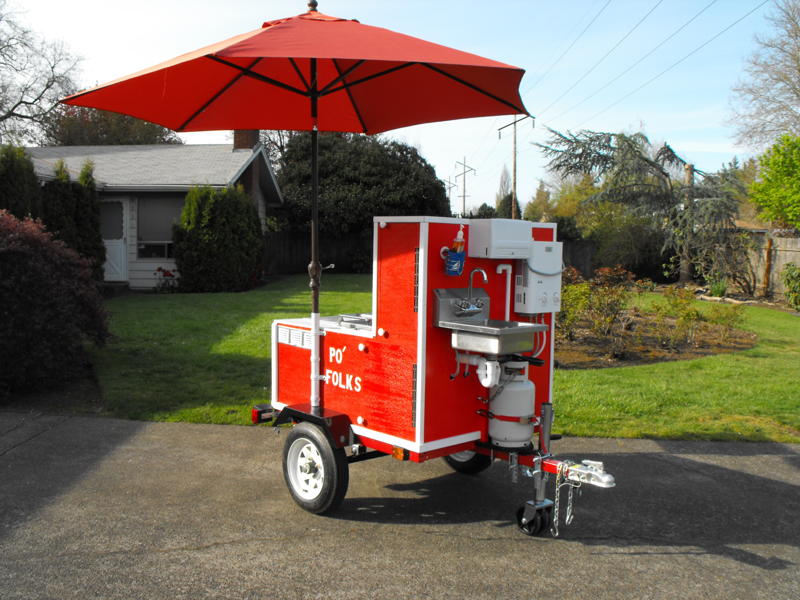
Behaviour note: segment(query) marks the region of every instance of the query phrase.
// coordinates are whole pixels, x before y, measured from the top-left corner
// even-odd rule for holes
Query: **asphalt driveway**
[[[800,599],[800,447],[776,444],[567,439],[554,443],[558,456],[603,460],[619,482],[613,490],[588,489],[579,500],[575,521],[558,539],[526,537],[515,528],[513,512],[531,494],[527,486],[512,486],[502,462],[476,478],[453,473],[440,459],[419,465],[384,458],[351,465],[350,489],[342,507],[333,517],[318,517],[299,510],[289,498],[279,467],[284,434],[268,428],[154,423],[0,412],[0,595],[1,599],[366,598],[727,598]]]

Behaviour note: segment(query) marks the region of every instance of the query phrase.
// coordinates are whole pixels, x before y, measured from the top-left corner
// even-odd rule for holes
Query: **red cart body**
[[[560,308],[561,247],[553,224],[503,220],[468,220],[432,217],[376,217],[374,223],[372,313],[340,315],[320,318],[320,407],[309,405],[309,360],[314,337],[311,319],[276,320],[272,327],[272,407],[296,422],[308,419],[322,426],[332,446],[350,457],[366,449],[417,462],[465,452],[505,460],[538,475],[537,500],[522,521],[553,503],[544,499],[543,472],[557,473],[561,479],[612,486],[614,478],[597,467],[561,463],[549,454],[549,430],[552,413],[554,315]],[[531,332],[532,344],[497,348],[485,346],[484,326],[499,324],[503,333],[518,329]],[[301,479],[316,468],[310,459],[299,471]],[[501,392],[509,401],[499,404]]]

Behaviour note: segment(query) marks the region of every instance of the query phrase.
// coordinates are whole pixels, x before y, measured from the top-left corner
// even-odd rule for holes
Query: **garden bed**
[[[614,351],[608,338],[594,336],[587,322],[581,322],[575,330],[574,340],[562,339],[557,340],[555,353],[556,369],[591,369],[638,365],[669,361],[693,359],[711,355],[740,351],[754,347],[757,342],[757,334],[710,323],[703,323],[695,330],[693,343],[675,348],[666,347],[662,341],[664,328],[677,328],[676,319],[667,317],[662,321],[653,313],[636,313],[630,316],[625,329],[619,332],[614,344],[619,350]]]

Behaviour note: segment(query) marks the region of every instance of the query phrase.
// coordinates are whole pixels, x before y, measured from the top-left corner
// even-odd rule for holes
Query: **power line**
[[[564,57],[604,11],[611,2],[613,0],[608,0],[599,11],[595,15],[592,19],[567,48],[530,87],[526,90],[525,94],[530,93],[542,79],[548,75],[552,70]]]
[[[555,120],[560,118],[594,97],[614,83],[629,72],[654,53],[675,36],[695,20],[718,0],[712,0],[708,4],[643,56],[611,80],[581,101],[562,112],[551,120]]]
[[[549,74],[580,39],[610,4],[612,0],[608,0],[566,49],[530,87],[525,91],[523,95],[527,94],[531,91]],[[476,148],[486,147],[483,145],[489,135],[496,127],[498,117],[495,117],[486,133],[482,137]],[[485,158],[479,159],[479,167],[486,162],[498,145],[498,140],[485,155]]]
[[[664,0],[658,0],[650,9],[631,29],[574,83],[549,105],[537,114],[541,116],[545,113],[578,85],[590,74],[616,49],[639,27]]]
[[[585,123],[603,114],[615,106],[619,104],[651,83],[693,55],[736,25],[771,0],[763,0],[760,4],[722,30],[718,33],[674,63],[641,85],[618,100],[579,124],[578,127],[582,127]]]

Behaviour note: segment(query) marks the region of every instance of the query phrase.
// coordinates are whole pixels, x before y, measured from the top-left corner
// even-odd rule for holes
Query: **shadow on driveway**
[[[79,482],[110,454],[133,438],[146,423],[120,420],[10,412],[0,412],[0,541],[33,518],[44,508]]]
[[[778,557],[765,558],[736,546],[781,545],[800,547],[800,490],[798,472],[799,455],[779,444],[664,443],[666,452],[584,454],[559,456],[576,460],[587,458],[603,461],[618,482],[614,489],[602,489],[586,486],[577,501],[573,526],[560,528],[561,539],[590,546],[603,546],[602,554],[612,553],[607,547],[625,549],[641,546],[662,547],[665,554],[713,554],[766,570],[785,570],[794,564]],[[384,485],[387,490],[403,494],[383,497],[348,497],[334,518],[356,521],[402,524],[496,522],[497,527],[515,527],[514,513],[519,505],[532,496],[532,486],[511,484],[504,463],[495,463],[489,470],[475,477],[451,473],[415,482]],[[358,476],[357,467],[351,469],[351,481]],[[566,490],[562,492],[562,511],[566,501]],[[764,464],[764,456],[770,456],[769,465]],[[548,494],[552,499],[552,477]],[[651,547],[646,554],[655,554]]]

